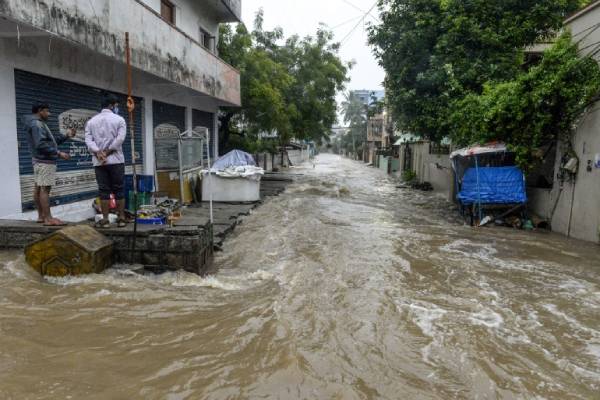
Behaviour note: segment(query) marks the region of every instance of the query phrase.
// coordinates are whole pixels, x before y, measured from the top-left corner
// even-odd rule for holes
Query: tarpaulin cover
[[[489,143],[484,145],[478,145],[478,144],[465,148],[457,150],[451,153],[450,158],[451,159],[458,157],[467,157],[479,155],[483,154],[508,152],[507,146],[503,143]]]
[[[213,171],[223,171],[230,167],[249,166],[256,166],[256,163],[253,157],[249,154],[240,150],[233,150],[221,157],[216,161],[214,163],[211,169]]]
[[[461,190],[458,197],[462,204],[473,204],[481,202],[481,204],[521,204],[527,201],[523,171],[516,167],[483,167],[478,169],[470,167],[466,172],[463,179]]]

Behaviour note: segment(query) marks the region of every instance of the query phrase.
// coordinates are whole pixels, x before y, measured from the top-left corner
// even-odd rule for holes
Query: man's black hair
[[[37,102],[33,104],[32,108],[32,112],[33,114],[37,114],[39,112],[44,109],[49,109],[50,107],[48,103],[44,102]]]
[[[108,108],[108,107],[117,104],[115,103],[119,103],[119,99],[114,95],[112,94],[108,94],[103,98],[102,103],[101,105],[103,109]]]

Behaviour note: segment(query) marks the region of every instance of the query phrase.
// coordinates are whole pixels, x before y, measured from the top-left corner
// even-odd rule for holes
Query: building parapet
[[[18,38],[20,30],[19,26],[32,28],[40,33],[79,45],[105,56],[124,62],[125,58],[125,32],[129,30],[132,53],[132,64],[135,68],[217,99],[225,106],[239,106],[241,102],[239,72],[206,49],[198,42],[176,27],[163,20],[154,10],[137,0],[95,0],[91,3],[74,0],[0,0],[0,16],[14,23],[14,37]],[[241,2],[237,0],[219,0],[219,4],[227,5],[231,12],[241,14]]]

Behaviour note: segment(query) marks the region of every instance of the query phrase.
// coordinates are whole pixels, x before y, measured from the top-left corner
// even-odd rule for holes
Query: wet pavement
[[[206,279],[187,273],[141,276],[119,266],[97,276],[59,279],[41,279],[25,263],[19,252],[0,252],[0,399],[525,399],[600,399],[600,247],[551,234],[490,228],[474,229],[463,225],[450,205],[434,194],[402,190],[382,172],[334,155],[320,155],[316,167],[295,170],[303,175],[283,193],[252,212],[227,241],[215,260],[219,273]]]

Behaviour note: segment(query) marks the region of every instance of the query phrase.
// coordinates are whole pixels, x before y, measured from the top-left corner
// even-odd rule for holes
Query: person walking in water
[[[58,146],[76,135],[76,131],[72,129],[68,130],[67,135],[63,135],[59,133],[53,134],[47,125],[47,122],[50,116],[50,107],[48,103],[38,102],[32,106],[32,114],[26,117],[24,121],[33,164],[35,185],[33,195],[38,214],[37,222],[49,226],[63,226],[67,224],[57,218],[52,218],[50,203],[50,194],[52,187],[56,185],[57,159],[70,160],[69,154],[58,150]]]
[[[101,204],[103,218],[95,226],[99,228],[109,227],[110,195],[114,194],[117,204],[119,216],[118,221],[118,227],[126,227],[124,182],[125,168],[125,160],[122,147],[126,137],[126,124],[125,119],[118,115],[119,107],[117,96],[107,95],[102,102],[102,111],[87,122],[85,129],[85,140],[88,150],[92,153]]]

